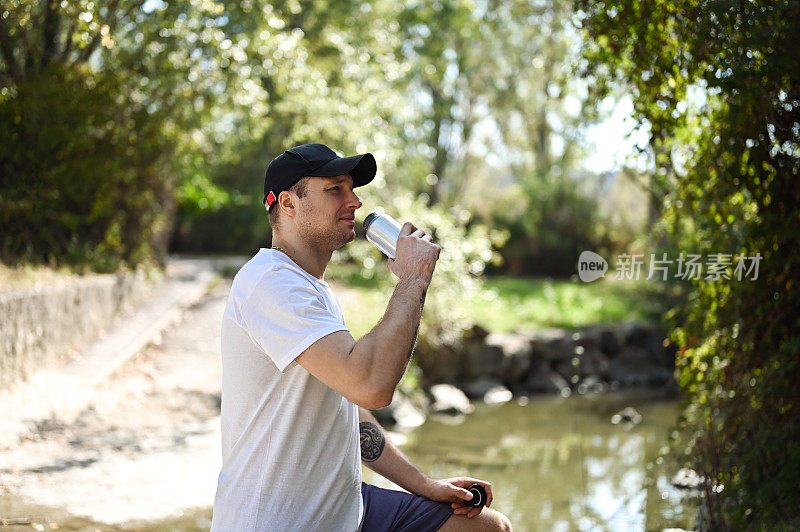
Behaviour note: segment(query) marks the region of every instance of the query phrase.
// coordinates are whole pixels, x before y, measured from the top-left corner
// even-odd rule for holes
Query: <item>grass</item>
[[[492,332],[506,332],[538,329],[548,327],[563,327],[567,328],[600,323],[614,323],[626,321],[657,322],[662,314],[678,296],[666,287],[651,281],[623,282],[608,278],[587,284],[580,281],[509,277],[491,277],[486,280],[483,293],[474,295],[470,301],[473,315],[477,323]]]
[[[483,291],[470,297],[467,301],[476,323],[492,332],[505,332],[533,330],[549,327],[569,328],[592,324],[634,321],[657,323],[660,317],[680,296],[675,290],[653,281],[618,281],[612,278],[601,279],[592,283],[584,283],[578,280],[498,276],[486,278]],[[378,322],[384,311],[392,290],[392,284],[384,285],[377,279],[364,277],[358,268],[347,265],[333,265],[328,271],[328,278],[341,301],[350,330],[357,339],[367,332]]]

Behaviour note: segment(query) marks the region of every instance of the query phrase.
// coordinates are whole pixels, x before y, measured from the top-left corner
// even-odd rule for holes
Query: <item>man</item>
[[[410,359],[427,290],[441,249],[425,233],[406,222],[397,243],[396,257],[387,266],[399,278],[384,315],[372,331],[356,342],[347,330],[340,306],[323,276],[333,251],[354,240],[354,212],[362,205],[353,188],[370,183],[377,171],[372,154],[341,158],[323,144],[307,144],[290,149],[271,162],[265,175],[264,198],[273,232],[272,249],[262,249],[236,274],[222,322],[222,428],[223,460],[214,507],[212,530],[370,531],[375,530],[511,530],[506,517],[490,509],[473,509],[464,503],[472,497],[465,488],[476,482],[486,487],[488,506],[492,499],[490,483],[469,478],[429,479],[388,440],[369,410],[388,405]],[[361,462],[412,493],[381,489],[361,483]]]

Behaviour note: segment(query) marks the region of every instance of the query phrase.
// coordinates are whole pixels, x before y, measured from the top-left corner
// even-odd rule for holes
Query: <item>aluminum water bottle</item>
[[[396,252],[396,246],[402,226],[395,220],[391,217],[385,214],[379,215],[373,212],[368,215],[365,220],[363,226],[366,233],[366,238],[388,257],[394,260]]]

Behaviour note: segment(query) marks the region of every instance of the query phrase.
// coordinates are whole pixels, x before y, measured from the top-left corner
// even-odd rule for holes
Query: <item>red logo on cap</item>
[[[271,208],[271,205],[275,202],[276,198],[276,197],[272,191],[271,190],[267,196],[267,203]]]

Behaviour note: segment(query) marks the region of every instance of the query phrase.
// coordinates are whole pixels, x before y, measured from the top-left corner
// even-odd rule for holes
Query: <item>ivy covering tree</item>
[[[687,253],[730,255],[731,263],[724,276],[705,276],[694,282],[687,307],[676,310],[674,337],[680,347],[677,363],[686,400],[683,416],[685,438],[675,443],[687,462],[703,476],[705,489],[703,522],[706,529],[797,529],[800,525],[800,410],[800,321],[797,311],[800,265],[800,69],[796,45],[800,29],[800,4],[788,0],[736,2],[703,0],[663,1],[618,0],[597,2],[577,1],[588,41],[584,51],[588,61],[587,73],[599,79],[598,95],[618,81],[633,92],[636,118],[650,129],[655,168],[651,189],[664,198],[661,226],[673,249]],[[737,257],[760,257],[758,272],[740,281],[735,271]]]

